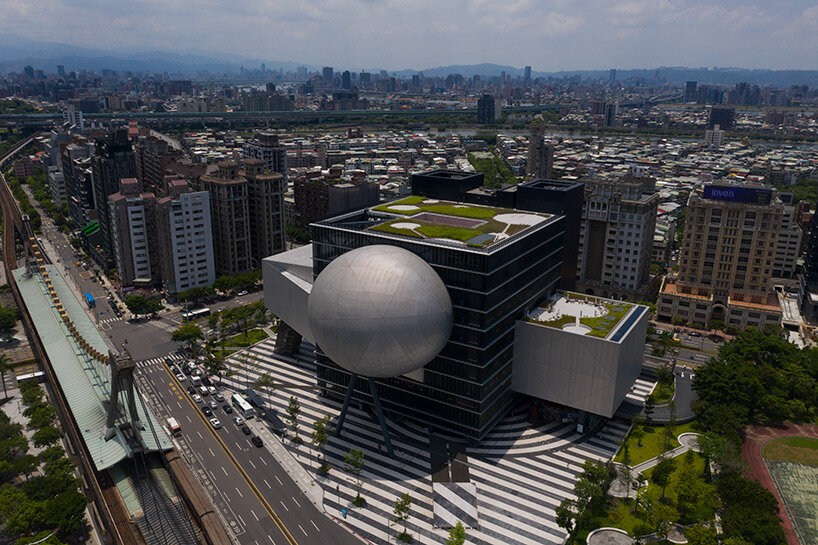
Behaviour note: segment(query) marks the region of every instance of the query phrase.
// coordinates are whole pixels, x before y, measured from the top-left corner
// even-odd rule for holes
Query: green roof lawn
[[[579,299],[594,303],[600,302],[605,305],[608,311],[605,315],[597,317],[590,317],[580,318],[580,323],[592,328],[586,335],[601,338],[606,338],[628,312],[633,305],[623,302],[610,303],[606,301],[600,301],[598,297],[575,293],[570,293],[571,299]],[[575,322],[575,316],[563,315],[558,318],[546,321],[530,319],[530,321],[544,325],[560,329],[567,324]],[[614,310],[619,307],[622,310]],[[570,294],[564,294],[566,297]]]
[[[422,211],[476,219],[489,219],[500,213],[521,213],[511,209],[498,208],[470,205],[465,205],[443,201],[432,204],[421,204],[428,198],[416,196],[412,196],[401,200],[374,207],[373,210],[392,214],[409,215],[413,215]],[[397,205],[410,205],[419,207],[415,210],[394,210],[390,208]],[[529,214],[536,215],[536,213],[530,212],[523,212]]]

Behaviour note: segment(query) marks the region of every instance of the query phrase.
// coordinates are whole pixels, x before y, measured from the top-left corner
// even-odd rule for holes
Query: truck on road
[[[95,300],[93,296],[90,292],[85,292],[84,297],[89,308],[93,309],[94,307],[95,309]]]

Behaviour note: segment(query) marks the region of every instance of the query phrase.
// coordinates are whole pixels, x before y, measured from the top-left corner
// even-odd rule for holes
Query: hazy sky
[[[488,62],[518,66],[531,65],[536,70],[631,68],[666,66],[737,66],[751,68],[818,68],[818,3],[814,0],[777,1],[695,0],[230,0],[0,0],[0,31],[29,38],[91,47],[194,52],[226,52],[265,59],[301,62],[356,70],[364,68],[419,69],[443,65]]]

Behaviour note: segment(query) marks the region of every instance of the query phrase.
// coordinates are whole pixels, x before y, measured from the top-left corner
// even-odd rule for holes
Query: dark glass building
[[[503,236],[484,234],[464,242],[397,233],[384,224],[397,219],[402,222],[401,215],[388,212],[389,204],[316,222],[311,225],[313,241],[313,273],[316,278],[332,260],[352,249],[378,244],[398,246],[418,255],[434,269],[447,287],[454,309],[454,326],[448,342],[440,354],[422,369],[403,376],[376,380],[384,408],[389,413],[426,422],[435,428],[479,440],[506,414],[515,395],[510,389],[516,322],[540,300],[553,294],[559,282],[565,225],[563,216],[531,213],[522,215],[535,220],[533,225],[512,225]],[[461,225],[465,222],[491,223],[494,219],[476,220],[461,211],[467,208],[483,208],[497,214],[520,214],[513,210],[480,207],[458,203],[441,203],[429,213],[416,215],[404,221],[437,222],[444,225]],[[322,354],[319,346],[317,350],[317,383],[324,395],[343,400],[350,375]],[[366,380],[362,377],[355,386],[355,397],[367,403],[371,402]],[[460,209],[455,218],[445,215],[452,206]]]

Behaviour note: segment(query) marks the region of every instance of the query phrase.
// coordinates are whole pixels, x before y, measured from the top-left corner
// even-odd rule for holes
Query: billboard
[[[759,189],[736,186],[705,185],[704,190],[704,198],[714,200],[736,202],[752,204],[767,205],[771,204],[772,191],[768,189]]]

